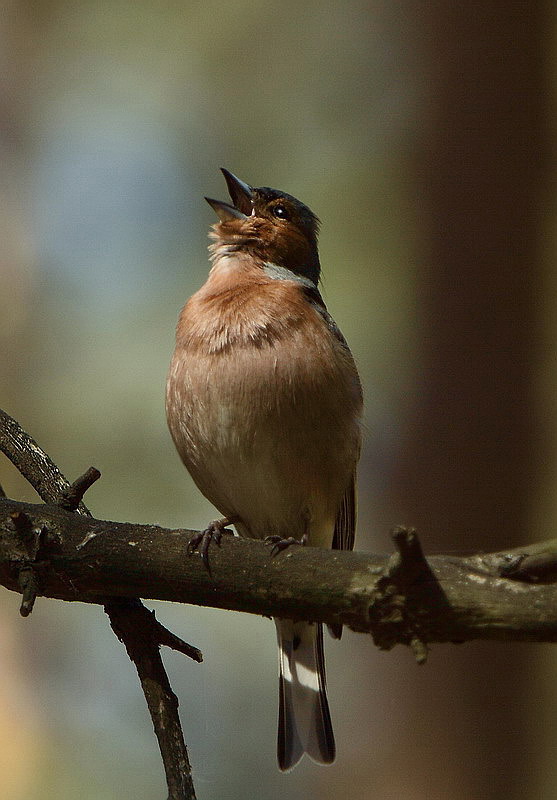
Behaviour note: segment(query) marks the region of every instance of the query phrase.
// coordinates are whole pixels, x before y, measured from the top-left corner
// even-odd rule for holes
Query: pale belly
[[[349,375],[345,379],[330,370],[308,376],[302,356],[298,365],[290,352],[271,360],[265,350],[253,350],[245,367],[236,359],[222,358],[219,354],[175,359],[170,370],[167,393],[167,411],[171,433],[183,461],[199,488],[224,516],[234,516],[240,519],[237,528],[241,534],[258,538],[273,535],[300,537],[307,533],[311,544],[330,547],[337,512],[343,495],[352,477],[358,455],[360,431],[355,410],[358,402]]]

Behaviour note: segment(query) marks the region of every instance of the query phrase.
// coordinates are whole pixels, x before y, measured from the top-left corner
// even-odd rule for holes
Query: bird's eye
[[[281,204],[278,204],[272,207],[272,214],[276,217],[280,219],[288,219],[289,215],[287,210],[285,206]]]

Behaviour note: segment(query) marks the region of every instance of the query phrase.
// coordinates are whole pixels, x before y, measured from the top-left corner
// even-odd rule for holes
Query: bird
[[[176,342],[166,384],[166,415],[171,436],[183,462],[200,491],[223,515],[190,541],[188,551],[198,550],[209,569],[208,549],[233,523],[239,536],[267,540],[275,555],[293,544],[348,550],[354,546],[356,514],[356,472],[361,443],[362,389],[354,359],[344,337],[327,310],[318,287],[321,272],[318,244],[319,220],[309,207],[288,193],[267,187],[255,188],[222,168],[231,203],[205,198],[218,217],[209,234],[211,267],[206,282],[182,307],[176,329]],[[326,690],[322,624],[275,618],[279,650],[278,767],[289,772],[305,753],[316,763],[333,763],[336,750]],[[342,625],[328,626],[333,637],[340,638]]]

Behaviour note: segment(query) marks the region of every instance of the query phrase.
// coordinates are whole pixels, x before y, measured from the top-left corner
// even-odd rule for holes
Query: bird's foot
[[[274,556],[290,547],[291,545],[306,546],[308,541],[307,534],[305,534],[299,539],[292,537],[284,538],[278,535],[267,536],[264,541],[267,545],[271,546],[271,556],[274,557]]]
[[[198,551],[208,572],[210,572],[209,557],[209,546],[213,541],[219,548],[223,534],[233,535],[233,531],[225,527],[235,521],[230,517],[226,517],[210,522],[206,529],[195,534],[191,537],[187,547],[187,553],[191,554]]]

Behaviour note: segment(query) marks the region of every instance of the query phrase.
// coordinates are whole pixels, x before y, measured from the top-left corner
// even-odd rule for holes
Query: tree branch
[[[0,449],[8,458],[33,487],[44,501],[55,503],[60,501],[66,492],[70,490],[71,485],[55,464],[30,435],[26,433],[16,421],[0,408]],[[80,514],[91,515],[84,503],[79,503],[75,510]]]
[[[181,652],[197,661],[202,661],[202,655],[198,649],[184,642],[158,623],[153,612],[149,612],[138,598],[107,597],[102,601],[113,630],[125,647],[136,668],[149,710],[163,761],[169,793],[169,800],[196,800],[189,761],[178,713],[178,700],[172,691],[160,656],[159,647],[163,644]],[[50,508],[64,511],[74,521],[92,516],[82,501],[84,493],[100,476],[100,472],[91,466],[81,477],[70,484],[51,459],[14,419],[0,409],[0,448],[35,489],[44,501],[56,504]],[[42,592],[38,564],[44,555],[48,559],[55,554],[61,541],[59,533],[31,519],[22,508],[15,508],[4,521],[19,541],[19,552],[15,553],[15,561],[11,560],[7,551],[11,574],[16,576],[18,589],[22,594],[20,612],[24,617],[31,613],[37,595]],[[0,486],[0,501],[6,498]]]
[[[463,558],[454,556],[423,556],[414,533],[399,529],[396,533],[398,552],[394,557],[311,548],[293,548],[272,558],[264,542],[228,537],[210,551],[212,574],[207,573],[198,554],[187,555],[187,544],[194,531],[165,529],[155,526],[111,522],[76,516],[56,506],[31,505],[0,499],[0,583],[19,593],[18,573],[31,565],[37,578],[39,594],[60,599],[105,603],[107,596],[142,597],[223,608],[263,615],[347,625],[354,631],[371,633],[377,645],[386,650],[398,643],[411,645],[422,661],[426,643],[486,639],[557,642],[557,584],[547,581],[546,561],[557,563],[557,540],[525,548]],[[516,573],[520,580],[504,576],[515,565],[535,562],[543,553],[545,582],[533,571]],[[31,539],[13,525],[13,514],[24,513],[29,518],[34,535]]]

